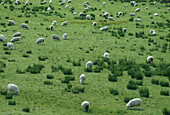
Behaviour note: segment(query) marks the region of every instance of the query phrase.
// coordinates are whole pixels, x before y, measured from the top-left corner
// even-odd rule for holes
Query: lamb
[[[52,38],[55,39],[56,39],[60,41],[61,40],[59,36],[58,35],[54,35],[53,33]]]
[[[13,84],[8,84],[8,92],[11,91],[15,92],[14,93],[14,94],[18,94],[19,93],[19,89],[18,89],[17,85]]]
[[[157,36],[157,33],[154,31],[152,34],[152,35]]]
[[[37,44],[42,43],[44,43],[44,38],[38,38],[36,42]]]
[[[141,19],[139,19],[135,18],[135,21],[141,22]]]
[[[152,63],[154,59],[153,56],[148,56],[147,58],[147,62]]]
[[[11,40],[11,42],[15,42],[20,40],[20,37],[13,37]]]
[[[1,2],[2,7],[4,4],[4,2]]]
[[[76,12],[73,12],[73,15],[76,15]]]
[[[97,22],[93,22],[93,24],[91,25],[96,26],[97,24]]]
[[[125,28],[122,29],[124,33],[128,30]]]
[[[83,103],[82,101],[81,107],[83,108],[84,112],[89,112],[90,104],[88,101],[84,101]]]
[[[170,10],[170,8],[167,9]]]
[[[18,1],[15,1],[14,4],[17,5],[18,5]]]
[[[67,32],[66,34],[65,32],[62,37],[63,37],[64,40],[66,40],[68,36]]]
[[[54,26],[58,23],[55,21],[53,21],[52,24]]]
[[[134,6],[138,6],[138,3],[135,3]]]
[[[135,16],[135,13],[130,13],[130,16]]]
[[[100,31],[105,31],[109,29],[107,26],[106,27],[102,27],[101,26]]]
[[[18,32],[14,34],[13,37],[17,37],[22,35],[20,34],[22,33]]]
[[[16,25],[16,23],[12,20],[8,20],[8,24],[12,25]]]
[[[151,33],[155,32],[155,30],[151,29],[150,32]]]
[[[142,100],[138,98],[133,98],[135,99],[130,100],[127,104],[126,106],[128,110],[129,107],[140,106],[140,110],[141,108],[141,106]]]
[[[7,45],[7,47],[11,49],[12,51],[14,48],[14,47],[13,43],[8,42]]]
[[[64,5],[65,4],[65,0],[61,0],[63,1],[59,4],[61,5]]]
[[[86,15],[86,19],[90,20],[91,19],[89,15]]]
[[[23,23],[22,25],[21,23],[21,28],[24,28],[29,29],[29,26],[28,25]]]
[[[71,3],[72,1],[73,0],[68,0],[67,3]]]
[[[66,4],[65,9],[68,9],[68,5],[67,6]]]
[[[80,83],[83,84],[86,78],[85,74],[81,74],[80,77]]]
[[[131,1],[130,4],[133,5],[137,2],[134,1]]]
[[[88,61],[86,64],[86,68],[91,67],[93,66],[93,62],[92,61]]]
[[[0,41],[1,41],[5,42],[6,40],[6,38],[4,37],[5,36],[0,34]]]
[[[103,56],[105,58],[109,59],[109,53],[107,52],[105,52]]]
[[[122,16],[122,12],[118,12],[119,17],[121,14]]]
[[[108,20],[113,21],[114,21],[116,20],[112,17],[108,17]]]
[[[66,21],[61,24],[63,26],[68,25],[68,21]]]
[[[136,12],[140,12],[140,8],[138,8],[134,11]]]
[[[154,16],[159,16],[158,13],[155,13]]]
[[[51,24],[49,28],[51,31],[54,30],[54,26],[52,25]]]

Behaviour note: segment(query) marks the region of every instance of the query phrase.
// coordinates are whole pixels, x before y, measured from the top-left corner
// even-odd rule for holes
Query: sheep
[[[138,6],[138,3],[135,3],[134,6]]]
[[[68,21],[65,21],[64,23],[63,21],[61,25],[63,26],[68,25]]]
[[[156,1],[154,1],[154,5],[156,5]]]
[[[135,18],[135,21],[141,22],[141,19],[139,19]]]
[[[25,5],[29,6],[27,5],[29,5],[29,1],[27,0],[25,3]]]
[[[145,9],[150,9],[147,7],[145,7]]]
[[[83,6],[85,7],[89,6],[85,3],[83,3]]]
[[[128,30],[125,28],[122,29],[124,33]]]
[[[92,6],[87,6],[88,9],[92,8],[90,7]]]
[[[109,29],[107,26],[106,27],[102,27],[101,26],[100,31],[105,31]]]
[[[54,30],[54,26],[52,25],[51,24],[49,28],[51,31]]]
[[[13,37],[11,40],[11,42],[15,42],[20,40],[20,37]]]
[[[84,7],[84,10],[88,10],[87,6],[85,9]]]
[[[52,24],[54,26],[58,23],[55,21],[53,21]]]
[[[93,62],[92,61],[88,61],[86,64],[86,68],[91,67],[93,66]]]
[[[1,2],[2,7],[4,4],[4,2]]]
[[[16,25],[16,23],[12,20],[8,20],[8,24],[12,25]]]
[[[72,1],[73,0],[68,0],[67,3],[71,3]]]
[[[44,43],[44,38],[38,38],[36,42],[37,44],[42,43]]]
[[[125,5],[125,7],[129,7],[129,5]]]
[[[65,0],[61,0],[63,1],[59,4],[61,5],[64,5],[65,4]]]
[[[52,0],[50,0],[49,3],[52,4]]]
[[[66,34],[65,32],[62,36],[64,40],[66,40],[68,36],[67,32]]]
[[[135,13],[130,13],[130,16],[135,16]]]
[[[103,5],[106,5],[106,2],[103,2]]]
[[[66,4],[65,9],[68,9],[68,5],[67,6]]]
[[[129,107],[140,106],[140,110],[141,108],[141,106],[142,100],[138,98],[133,98],[135,99],[132,99],[128,102],[126,106],[128,110]]]
[[[18,1],[15,1],[14,4],[17,5],[18,5]]]
[[[131,1],[130,4],[133,5],[137,2],[134,1]]]
[[[76,12],[73,12],[73,15],[76,15]]]
[[[155,13],[154,16],[158,16],[158,13]]]
[[[155,30],[151,29],[150,32],[151,33],[155,32]]]
[[[147,58],[147,62],[152,63],[154,59],[153,56],[148,56]]]
[[[83,16],[83,13],[81,12],[80,11],[79,16]]]
[[[48,2],[44,1],[40,4],[46,4]]]
[[[84,3],[89,5],[90,3],[88,1],[84,2]]]
[[[152,35],[157,36],[157,33],[154,31],[152,34]]]
[[[109,53],[107,52],[105,52],[103,56],[105,58],[109,59]]]
[[[17,85],[13,84],[8,84],[8,92],[11,91],[15,92],[14,93],[14,94],[18,94],[19,93],[19,89],[18,89]]]
[[[14,47],[13,43],[8,42],[7,45],[7,47],[11,49],[12,51],[14,48]]]
[[[167,9],[170,10],[170,8]]]
[[[21,36],[21,33],[19,32],[15,33],[14,33],[13,37],[16,37]]]
[[[102,13],[106,13],[106,11],[102,10]]]
[[[81,107],[83,108],[84,112],[89,112],[90,104],[88,101],[84,101],[83,103],[82,101]]]
[[[51,11],[51,8],[49,7],[48,6],[47,11]]]
[[[28,25],[23,23],[22,25],[21,23],[21,28],[24,28],[29,29],[29,26]]]
[[[83,84],[86,78],[87,77],[83,74],[81,74],[80,77],[80,83]]]
[[[106,12],[102,15],[104,16],[108,16],[108,12]]]
[[[118,16],[122,15],[122,12],[118,12]]]
[[[91,19],[89,15],[86,15],[86,19],[90,20]]]
[[[58,35],[54,35],[53,33],[52,38],[60,41],[61,40],[59,36]]]
[[[5,42],[6,40],[6,38],[4,37],[5,36],[0,34],[0,41],[1,41]]]
[[[114,21],[116,20],[112,17],[108,17],[108,20],[113,21]]]
[[[96,26],[97,24],[97,22],[93,22],[93,24],[91,25]]]
[[[136,12],[140,12],[140,8],[138,8],[134,11]]]

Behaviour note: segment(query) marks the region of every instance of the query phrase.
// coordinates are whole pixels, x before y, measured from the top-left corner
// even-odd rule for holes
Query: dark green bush
[[[10,55],[11,53],[12,52],[6,51],[5,50],[5,54]]]
[[[75,79],[75,77],[73,76],[65,76],[65,79],[68,79],[70,81],[74,81]]]
[[[152,79],[151,83],[154,84],[159,85],[159,80],[155,79]]]
[[[103,67],[99,66],[98,66],[94,68],[94,72],[97,73],[101,72],[102,69],[103,71]]]
[[[127,83],[127,89],[134,90],[136,90],[138,87],[135,81],[131,80],[130,80],[128,85]]]
[[[152,72],[150,71],[146,71],[144,72],[146,77],[151,77],[152,76]]]
[[[44,81],[44,85],[52,85],[54,83],[51,81]]]
[[[134,99],[129,97],[124,97],[124,102],[127,103],[132,99]]]
[[[165,108],[164,107],[162,111],[163,115],[170,115],[170,109]]]
[[[6,99],[12,99],[12,95],[13,94],[9,93],[6,95]]]
[[[46,75],[47,79],[53,79],[55,77],[52,75]]]
[[[69,68],[64,68],[60,70],[62,71],[64,75],[72,75],[73,74],[71,69]]]
[[[109,74],[108,76],[108,80],[112,82],[117,82],[117,76],[112,74]]]
[[[54,66],[51,66],[52,72],[58,72],[58,68]]]
[[[0,62],[0,68],[5,68],[6,67],[6,63],[5,63],[1,61]]]
[[[111,88],[109,89],[111,94],[116,95],[118,95],[118,90],[116,89]]]
[[[16,73],[20,74],[24,74],[26,72],[23,70],[18,69],[17,68]]]
[[[22,111],[25,112],[30,112],[30,108],[26,107],[27,108],[23,108]]]
[[[160,93],[162,95],[169,96],[169,91],[167,90],[161,90]]]
[[[22,57],[26,57],[26,58],[30,56],[26,54],[23,54]]]
[[[71,89],[72,93],[75,93],[84,92],[85,88],[83,87],[76,86]]]
[[[39,61],[44,61],[49,58],[46,56],[38,56]]]
[[[143,97],[149,97],[149,90],[146,88],[140,88],[139,91],[140,96]]]
[[[6,95],[7,93],[7,91],[3,90],[1,91],[1,95]]]
[[[72,64],[73,62],[73,66],[81,66],[81,60],[77,61],[79,62],[73,61]]]
[[[16,102],[14,101],[10,101],[9,100],[8,105],[16,105]]]
[[[43,69],[41,68],[44,68],[44,66],[40,64],[33,64],[32,68],[30,65],[26,68],[26,71],[31,73],[34,74],[41,73],[39,72]]]
[[[136,81],[136,84],[139,85],[143,85],[143,81]]]
[[[160,85],[163,87],[169,87],[169,82],[167,81],[160,81]]]
[[[32,51],[30,50],[25,53],[29,54],[32,54]]]
[[[61,83],[70,83],[70,80],[68,79],[65,79],[61,80]]]

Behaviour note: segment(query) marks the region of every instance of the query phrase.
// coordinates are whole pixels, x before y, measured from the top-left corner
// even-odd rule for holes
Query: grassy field
[[[170,65],[170,29],[169,20],[170,14],[167,7],[169,3],[165,4],[159,3],[153,6],[153,2],[138,2],[138,6],[131,6],[129,2],[112,1],[110,2],[106,1],[106,6],[103,5],[103,0],[100,3],[95,0],[89,0],[91,8],[83,14],[95,15],[95,19],[91,20],[83,19],[78,16],[78,13],[84,11],[83,3],[86,0],[72,0],[72,3],[66,3],[70,8],[65,10],[65,5],[60,6],[58,0],[50,4],[49,3],[42,5],[40,0],[31,0],[29,5],[25,6],[25,1],[21,0],[21,2],[18,6],[14,5],[14,0],[6,0],[4,6],[0,5],[0,33],[6,37],[7,41],[5,42],[0,41],[0,115],[5,115],[10,114],[19,115],[27,114],[29,109],[29,114],[38,115],[82,115],[87,114],[100,115],[106,115],[110,114],[117,115],[161,115],[163,108],[168,108],[170,104],[170,96],[161,95],[160,91],[170,92],[169,84],[170,80],[170,68],[167,67]],[[133,109],[127,110],[126,107],[127,102],[125,100],[132,98],[142,98],[142,109]],[[6,86],[10,83],[16,84],[20,91],[18,95],[12,95],[12,99],[6,99],[10,94]],[[21,32],[21,40],[13,43],[15,48],[11,50],[7,48],[6,43],[10,42],[15,32]],[[83,101],[90,101],[90,113],[85,113],[81,107]],[[65,33],[69,34],[67,40],[56,41],[52,39],[52,35],[55,34],[61,37]],[[85,65],[88,60],[94,61],[94,65],[91,72],[85,71]],[[107,11],[116,21],[109,21],[102,16],[102,10]],[[142,87],[149,90],[149,97],[141,97],[139,91]],[[130,14],[135,12],[135,18],[140,18],[143,22],[128,21],[131,19]],[[131,79],[137,88],[132,90],[126,87]],[[150,55],[154,57],[154,63],[150,64],[146,63],[146,58]],[[84,73],[87,78],[82,86],[80,83],[80,75]],[[47,30],[55,19],[57,23],[53,31]],[[21,23],[29,24],[30,30],[20,28]],[[42,44],[35,44],[36,40],[42,37],[46,41]],[[109,60],[102,59],[105,52],[109,52],[110,56]],[[13,26],[8,25],[8,20],[14,20],[17,24]],[[158,35],[153,37],[150,33],[150,29],[154,29]],[[109,26],[109,31],[100,31],[100,27]],[[108,79],[109,74],[118,79],[114,82]],[[118,95],[111,94],[110,89],[117,89]],[[68,21],[68,26],[61,26],[62,21]],[[123,27],[127,27],[127,33],[122,33]],[[42,70],[37,67],[33,68],[34,63],[42,67]],[[93,21],[97,21],[97,27],[92,26]],[[49,6],[55,10],[45,11]],[[135,11],[136,8],[141,8],[140,13]],[[120,16],[116,14],[121,11],[124,15]],[[72,65],[74,61],[81,66]],[[146,76],[146,72],[151,73],[150,77]],[[157,85],[152,82],[154,80],[158,81]],[[72,73],[68,73],[67,69],[71,69]],[[154,16],[154,13],[158,13],[160,16]],[[137,73],[141,74],[142,78],[139,78]],[[15,105],[9,105],[13,100]],[[43,6],[36,11],[35,8]],[[69,81],[66,77],[73,78]],[[75,11],[77,15],[71,15]],[[123,7],[127,4],[130,7]],[[145,10],[146,5],[149,9]],[[129,74],[131,70],[133,74]],[[68,83],[61,83],[63,82],[70,82]]]

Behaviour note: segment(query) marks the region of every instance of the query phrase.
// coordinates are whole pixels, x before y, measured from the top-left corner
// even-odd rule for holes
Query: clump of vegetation
[[[89,68],[85,68],[85,72],[92,72],[92,70],[93,72],[92,67],[87,67]]]
[[[108,80],[112,82],[117,82],[117,76],[112,74],[109,74],[108,76]]]
[[[24,108],[21,110],[24,112],[30,112],[30,108],[28,107]]]
[[[54,83],[51,81],[44,81],[44,85],[52,85]]]
[[[18,69],[17,68],[16,73],[20,74],[24,74],[26,72],[23,70]]]
[[[131,80],[130,80],[128,85],[127,83],[127,89],[134,90],[138,89],[138,87],[136,83],[134,82],[136,81]]]
[[[26,54],[23,54],[22,57],[26,57],[26,58],[30,56]]]
[[[81,66],[81,60],[77,61],[78,62],[74,61],[72,62],[73,64],[73,66]]]
[[[143,97],[149,97],[149,90],[146,88],[140,88],[139,91],[140,96]]]
[[[103,70],[103,67],[99,66],[95,67],[93,71],[96,73],[102,72],[100,71]]]
[[[70,92],[72,87],[72,84],[68,83],[70,84],[67,84],[67,88],[65,88],[65,91]]]
[[[70,80],[69,79],[65,79],[61,80],[61,83],[68,83],[66,84],[70,83]]]
[[[7,95],[7,91],[5,90],[1,90],[0,93],[1,91],[1,95]]]
[[[58,72],[58,68],[54,66],[51,66],[52,72]]]
[[[169,82],[167,81],[160,81],[160,85],[163,87],[169,87]]]
[[[109,89],[111,94],[116,95],[118,95],[119,94],[117,89],[111,88]]]
[[[80,92],[84,92],[85,88],[84,87],[76,86],[72,88],[71,91],[71,92],[76,94]]]
[[[31,73],[34,74],[41,73],[39,72],[43,69],[41,68],[44,68],[44,66],[40,64],[33,64],[32,68],[30,65],[26,68],[26,71]]]
[[[6,99],[12,99],[12,95],[13,94],[10,93],[6,94]]]
[[[162,111],[163,115],[170,115],[170,109],[165,108],[164,107]]]
[[[155,79],[152,79],[151,83],[154,84],[159,85],[159,80]]]
[[[47,79],[53,79],[55,77],[52,75],[46,75]]]
[[[46,56],[38,56],[39,61],[44,61],[49,58]]]
[[[25,52],[28,54],[32,54],[32,52],[33,51],[29,50]]]
[[[134,99],[129,97],[124,97],[124,102],[127,103],[132,99]]]
[[[9,100],[8,105],[16,105],[16,102],[14,101],[10,101]]]
[[[167,90],[161,90],[160,93],[162,95],[169,96],[169,91]]]

